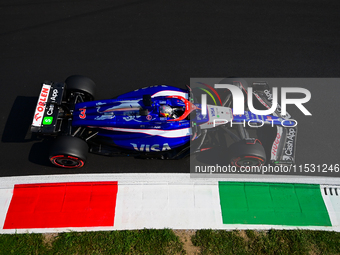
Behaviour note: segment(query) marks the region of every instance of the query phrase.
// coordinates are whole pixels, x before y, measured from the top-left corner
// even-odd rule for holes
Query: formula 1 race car
[[[209,134],[216,128],[223,129],[234,141],[228,149],[230,163],[238,167],[243,166],[258,166],[265,163],[267,157],[266,152],[259,139],[250,137],[246,127],[242,125],[236,125],[237,135],[230,126],[231,122],[243,122],[251,120],[255,123],[262,123],[276,125],[277,131],[270,149],[270,164],[294,164],[296,136],[297,130],[292,121],[286,121],[284,128],[281,124],[288,116],[281,116],[279,106],[273,115],[256,115],[248,111],[243,115],[234,115],[231,106],[233,100],[231,95],[227,93],[224,101],[220,106],[207,104],[201,104],[200,99],[189,86],[185,89],[164,85],[151,86],[135,90],[111,99],[94,101],[95,83],[89,78],[77,75],[69,76],[64,82],[55,82],[45,81],[42,86],[32,123],[31,131],[54,140],[50,148],[49,159],[56,166],[67,168],[79,168],[85,164],[88,152],[111,156],[131,156],[140,158],[179,159],[209,149]],[[253,83],[254,95],[262,105],[267,108],[271,107],[271,98],[269,86],[264,82]],[[233,79],[225,79],[220,82],[227,82],[239,87],[246,94],[246,82]],[[202,111],[202,107],[206,107],[206,115]]]

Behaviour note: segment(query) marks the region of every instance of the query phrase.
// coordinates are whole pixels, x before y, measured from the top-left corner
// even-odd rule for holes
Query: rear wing
[[[277,134],[275,138],[271,148],[271,152],[270,163],[274,165],[288,165],[295,164],[296,141],[297,139],[297,126],[293,127],[276,126],[277,128]],[[272,104],[272,98],[273,98],[271,90],[269,86],[266,82],[254,82],[252,86],[253,88],[253,94],[259,101],[263,105],[267,108],[271,108]],[[279,103],[273,115],[279,117],[283,119],[291,119],[291,116],[288,112],[285,116],[281,114],[281,108]]]
[[[35,133],[48,134],[55,134],[60,131],[61,122],[61,118],[59,118],[60,112],[63,112],[61,106],[62,101],[65,87],[65,83],[54,83],[45,81],[42,85],[40,93],[38,97],[38,101],[36,106],[31,127],[31,131]]]

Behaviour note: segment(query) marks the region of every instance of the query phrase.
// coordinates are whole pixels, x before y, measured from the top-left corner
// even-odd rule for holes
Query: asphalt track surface
[[[80,0],[72,1],[23,1],[2,1],[0,5],[0,59],[1,63],[0,76],[1,91],[0,96],[0,131],[1,135],[0,152],[0,176],[37,175],[41,174],[151,172],[172,173],[189,171],[188,160],[174,161],[138,160],[131,158],[114,158],[90,155],[87,163],[81,170],[64,170],[51,166],[47,159],[47,145],[43,142],[32,139],[29,130],[41,82],[45,80],[62,81],[71,74],[82,74],[92,78],[98,86],[96,99],[106,99],[143,86],[166,84],[182,87],[190,82],[191,77],[339,77],[340,63],[340,19],[339,15],[340,3],[336,1],[214,1],[179,1],[174,0],[124,1],[84,1]],[[339,119],[338,115],[340,88],[335,80],[332,85],[326,82],[305,87],[311,91],[312,99],[306,106],[314,115],[308,118],[294,108],[291,114],[299,120],[299,129],[297,153],[298,164],[310,163],[331,164],[339,163]]]

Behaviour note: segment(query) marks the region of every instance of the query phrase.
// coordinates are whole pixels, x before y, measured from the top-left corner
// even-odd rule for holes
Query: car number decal
[[[86,108],[81,108],[80,111],[81,111],[79,115],[79,118],[84,119],[86,118],[86,113],[85,115],[86,111]]]

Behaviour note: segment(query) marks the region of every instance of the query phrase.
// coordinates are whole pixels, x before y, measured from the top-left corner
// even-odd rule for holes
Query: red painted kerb
[[[89,227],[114,226],[115,209],[118,187],[118,182],[74,182],[72,183],[55,183],[33,184],[25,184],[15,185],[13,192],[13,196],[8,210],[3,229],[41,228]]]

